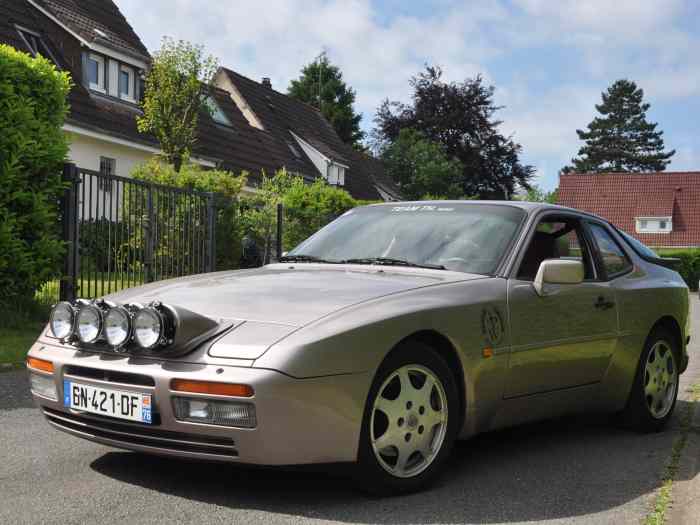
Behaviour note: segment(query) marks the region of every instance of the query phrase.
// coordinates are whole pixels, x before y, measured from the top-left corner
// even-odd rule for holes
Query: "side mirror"
[[[542,296],[546,295],[545,284],[578,284],[582,282],[584,278],[584,266],[581,261],[566,259],[548,259],[541,262],[533,284],[534,288],[538,295]]]

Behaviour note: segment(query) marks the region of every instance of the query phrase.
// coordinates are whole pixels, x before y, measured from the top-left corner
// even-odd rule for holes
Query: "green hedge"
[[[39,287],[59,274],[63,251],[57,228],[58,200],[62,192],[61,171],[68,148],[66,139],[61,129],[68,109],[66,98],[70,89],[70,80],[67,73],[58,71],[51,62],[41,57],[34,58],[9,46],[0,45],[0,284],[1,300],[13,304],[17,297],[32,297]]]
[[[656,252],[662,257],[669,257],[679,259],[680,261],[676,269],[685,281],[691,290],[698,291],[698,282],[700,279],[700,249],[695,249],[657,249]]]

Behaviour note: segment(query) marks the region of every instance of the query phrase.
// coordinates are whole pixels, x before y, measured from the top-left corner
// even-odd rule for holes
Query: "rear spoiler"
[[[642,255],[640,255],[643,259],[651,263],[671,269],[677,271],[680,265],[681,260],[679,258],[663,257],[649,257]]]

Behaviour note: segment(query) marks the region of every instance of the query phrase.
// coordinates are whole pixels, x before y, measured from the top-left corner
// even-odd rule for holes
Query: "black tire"
[[[391,352],[382,364],[376,374],[367,399],[363,417],[357,464],[355,468],[355,478],[361,491],[377,496],[385,496],[405,494],[423,489],[433,482],[443,469],[446,460],[451,452],[463,419],[460,409],[459,395],[454,375],[443,358],[429,346],[419,342],[407,342]],[[396,371],[403,367],[417,365],[429,370],[441,383],[447,402],[447,422],[442,445],[424,470],[412,477],[397,477],[388,472],[379,462],[375,454],[370,436],[372,427],[371,422],[375,401],[384,382]],[[413,421],[414,425],[413,430],[417,429],[418,422]],[[411,429],[406,425],[406,431]]]
[[[677,399],[679,386],[679,360],[680,352],[675,337],[666,328],[657,328],[648,336],[641,354],[633,384],[627,404],[622,413],[624,423],[629,427],[643,433],[659,432],[664,428],[672,416],[674,411]],[[670,349],[670,356],[673,361],[674,371],[674,393],[670,408],[662,417],[656,417],[652,414],[647,396],[645,392],[645,385],[649,379],[646,376],[646,365],[652,350],[659,342],[664,342]]]

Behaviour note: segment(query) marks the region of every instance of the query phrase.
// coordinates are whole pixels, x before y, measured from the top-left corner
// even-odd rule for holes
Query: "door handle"
[[[599,296],[597,300],[594,304],[594,307],[601,310],[606,310],[612,308],[616,304],[612,301],[610,301],[606,300],[603,296]]]

